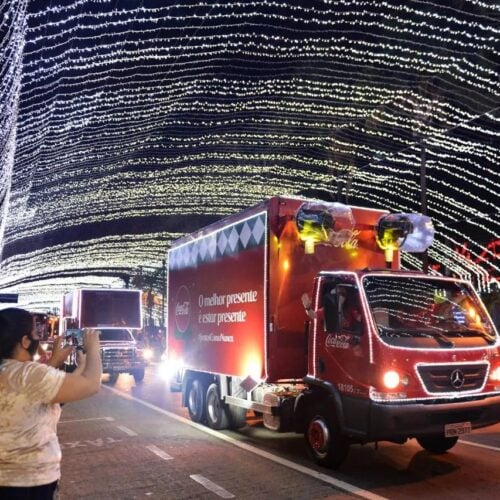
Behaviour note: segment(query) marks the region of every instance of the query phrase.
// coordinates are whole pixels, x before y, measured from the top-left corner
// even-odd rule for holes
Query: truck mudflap
[[[342,432],[362,441],[375,441],[382,440],[402,442],[409,438],[433,435],[440,435],[450,437],[452,433],[459,435],[500,422],[500,395],[487,397],[469,398],[462,400],[439,402],[433,399],[432,404],[417,402],[404,404],[398,403],[383,403],[351,397],[342,397],[343,415],[341,422]]]

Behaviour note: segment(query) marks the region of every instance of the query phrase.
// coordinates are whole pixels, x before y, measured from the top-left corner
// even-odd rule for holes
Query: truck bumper
[[[145,364],[143,363],[118,364],[103,363],[103,367],[102,369],[104,373],[129,373],[135,370],[145,369]]]
[[[473,429],[489,426],[500,422],[500,396],[492,396],[481,399],[461,401],[447,402],[396,404],[368,401],[357,398],[343,398],[343,414],[344,432],[363,441],[375,441],[379,440],[398,441],[403,441],[409,438],[430,435],[444,435],[444,428],[446,424],[470,422]]]

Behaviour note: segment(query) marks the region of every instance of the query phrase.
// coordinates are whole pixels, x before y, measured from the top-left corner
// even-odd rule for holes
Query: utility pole
[[[166,305],[165,301],[166,295],[166,261],[164,258],[162,261],[161,286],[162,300],[161,317],[162,329],[162,333],[165,333],[166,329],[165,328],[165,317]]]
[[[420,197],[421,211],[422,215],[427,215],[427,193],[426,170],[426,147],[425,140],[422,136],[420,143],[420,184],[421,192]],[[422,260],[423,272],[427,274],[429,265],[428,252],[429,251],[425,250],[422,256]]]
[[[432,111],[429,101],[433,94],[431,82],[426,79],[420,83],[418,94],[414,97],[417,101],[414,107],[416,120],[419,128],[412,133],[416,141],[420,146],[420,210],[423,215],[428,216],[427,197],[427,182],[426,173],[427,145],[425,139],[425,126],[430,124],[432,120]],[[422,255],[422,271],[427,274],[428,273],[429,263],[428,251],[426,250]]]

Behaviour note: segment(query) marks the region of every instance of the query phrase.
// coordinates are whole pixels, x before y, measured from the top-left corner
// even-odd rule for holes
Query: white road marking
[[[194,475],[190,475],[190,478],[197,482],[210,491],[222,498],[235,498],[235,496],[220,486],[205,477],[201,475],[196,474]]]
[[[138,434],[134,431],[130,429],[127,427],[120,425],[115,426],[126,434],[130,436],[138,436]]]
[[[60,424],[67,423],[82,422],[98,420],[114,421],[115,419],[112,417],[96,417],[92,418],[83,419],[65,420],[60,420],[59,422]]]
[[[123,440],[110,437],[104,438],[98,438],[94,440],[88,440],[68,442],[60,443],[60,447],[63,449],[69,449],[81,447],[93,446],[100,447],[109,444],[120,442]]]
[[[488,445],[486,445],[470,441],[463,440],[459,440],[458,443],[459,444],[464,444],[481,448],[483,448],[495,451],[500,452],[500,447],[496,447]]]
[[[387,500],[386,498],[346,482],[334,478],[330,476],[305,467],[286,459],[281,458],[251,445],[238,441],[231,437],[182,417],[138,398],[122,392],[115,388],[107,386],[103,386],[105,389],[115,393],[119,396],[136,402],[157,412],[165,415],[184,424],[189,425],[199,430],[247,451],[306,475],[331,485],[341,490],[346,491],[356,496],[370,500]]]
[[[164,460],[171,460],[174,458],[168,454],[154,445],[149,445],[145,447],[156,455],[163,459]]]

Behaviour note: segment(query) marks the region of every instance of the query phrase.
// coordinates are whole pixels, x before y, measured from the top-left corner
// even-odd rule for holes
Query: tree
[[[163,265],[159,267],[146,268],[141,265],[131,277],[131,283],[134,288],[142,290],[145,295],[145,302],[147,314],[147,326],[151,326],[154,324],[153,317],[154,304],[160,302],[161,312],[161,326],[164,327],[164,313],[163,315],[165,292],[165,277],[164,262]]]

